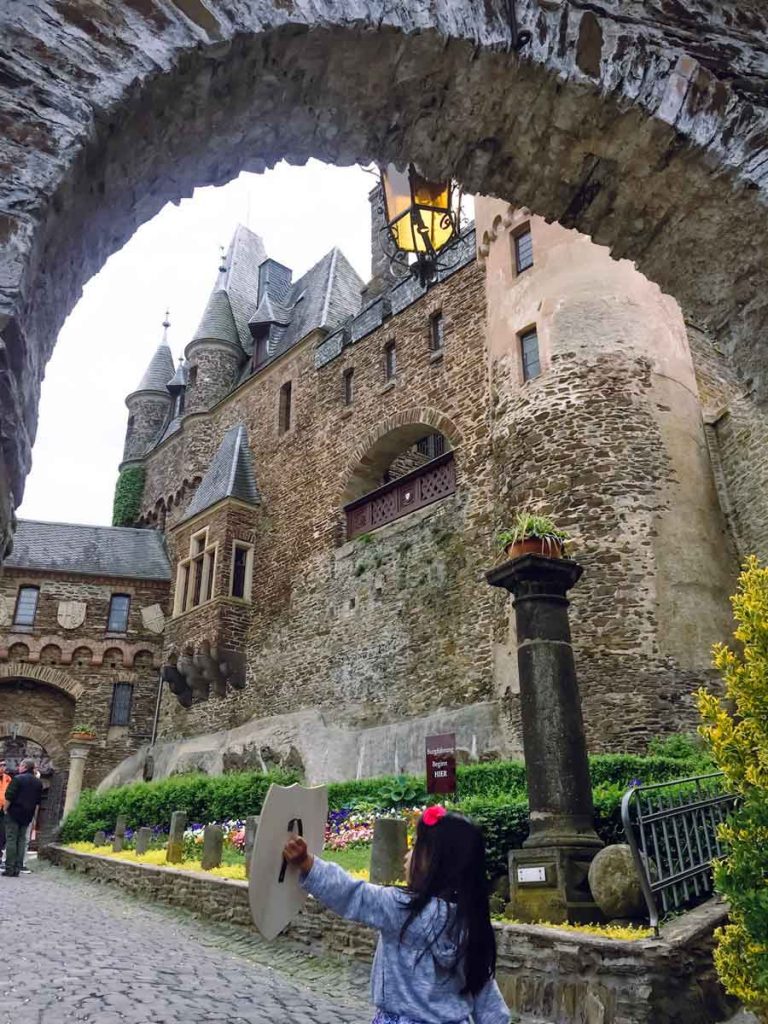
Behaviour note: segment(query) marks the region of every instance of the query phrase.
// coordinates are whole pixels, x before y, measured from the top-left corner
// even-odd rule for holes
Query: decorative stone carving
[[[192,646],[185,647],[181,654],[170,653],[162,671],[162,677],[184,708],[208,700],[212,691],[215,696],[226,697],[227,686],[237,690],[243,689],[246,681],[244,653],[211,646],[207,640],[202,640],[196,652]]]
[[[141,613],[142,623],[145,629],[157,634],[161,634],[164,630],[165,626],[165,616],[160,603],[141,608]]]
[[[57,621],[62,628],[70,630],[75,629],[82,625],[85,620],[87,606],[86,602],[76,601],[60,601],[58,606],[57,617]]]

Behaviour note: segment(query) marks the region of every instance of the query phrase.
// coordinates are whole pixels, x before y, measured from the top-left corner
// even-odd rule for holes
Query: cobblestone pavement
[[[5,925],[3,947],[4,969],[0,971],[0,1023],[14,1024],[216,1024],[367,1024],[373,1015],[366,1003],[368,969],[364,965],[311,957],[283,944],[267,944],[244,928],[199,922],[190,914],[143,902],[56,868],[32,863],[33,873],[14,879],[0,878],[0,906]]]
[[[287,941],[265,942],[256,933],[239,926],[200,920],[190,913],[147,902],[63,870],[32,861],[33,873],[17,879],[0,879],[0,909],[4,922],[4,969],[0,969],[0,1024],[237,1024],[368,1024],[373,1016],[367,1001],[369,967],[354,960],[311,956]],[[742,1012],[728,1024],[758,1024],[753,1015]],[[526,1017],[519,1024],[549,1024]]]

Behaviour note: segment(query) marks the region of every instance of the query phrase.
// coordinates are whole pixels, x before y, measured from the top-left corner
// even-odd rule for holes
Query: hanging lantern
[[[422,177],[412,163],[404,172],[391,165],[381,169],[381,178],[385,209],[385,220],[390,237],[400,252],[416,255],[418,262],[434,266],[435,257],[458,235],[459,218],[457,191],[451,181],[433,183]]]

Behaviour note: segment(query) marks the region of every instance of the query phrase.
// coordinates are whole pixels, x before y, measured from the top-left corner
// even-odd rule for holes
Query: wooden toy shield
[[[262,808],[249,868],[249,899],[253,921],[262,935],[269,941],[279,935],[298,914],[306,899],[306,895],[300,886],[298,869],[284,862],[283,849],[290,833],[302,835],[311,853],[320,854],[323,848],[328,806],[327,786],[309,788],[296,784],[287,787],[271,784]]]

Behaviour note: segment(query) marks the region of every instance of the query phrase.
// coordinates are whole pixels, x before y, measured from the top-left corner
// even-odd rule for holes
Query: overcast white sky
[[[161,338],[165,307],[170,308],[169,340],[176,359],[192,336],[216,277],[220,245],[226,245],[239,221],[263,236],[269,255],[292,268],[297,278],[335,245],[342,249],[363,279],[370,277],[370,228],[368,194],[376,179],[359,168],[334,168],[312,161],[302,169],[282,164],[263,175],[244,174],[224,187],[197,189],[192,199],[168,206],[141,228],[87,285],[82,298],[64,325],[43,382],[38,431],[20,517],[99,524],[110,524],[113,492],[122,453],[127,414],[124,398],[135,387]]]

